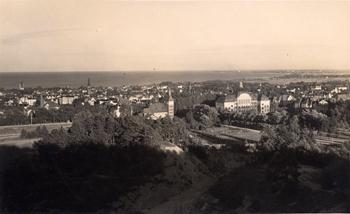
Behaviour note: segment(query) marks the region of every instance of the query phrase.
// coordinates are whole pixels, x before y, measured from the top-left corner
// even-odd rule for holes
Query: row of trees
[[[4,206],[10,211],[48,211],[54,209],[84,211],[94,211],[108,207],[135,188],[150,181],[164,170],[164,165],[167,155],[158,148],[165,142],[171,142],[183,146],[187,141],[186,126],[182,120],[165,118],[158,121],[149,120],[143,117],[133,116],[128,116],[120,118],[115,118],[104,112],[94,112],[84,111],[74,116],[72,125],[69,130],[59,129],[47,134],[44,128],[36,130],[35,134],[40,133],[42,139],[34,145],[35,152],[31,152],[15,160],[14,165],[9,164],[4,176]],[[29,137],[27,133],[23,133],[23,137]]]
[[[324,114],[312,111],[299,115],[289,115],[288,119],[277,125],[266,127],[263,132],[263,137],[261,141],[257,146],[257,151],[256,156],[258,165],[267,164],[266,178],[271,180],[273,191],[283,194],[293,194],[292,192],[298,191],[299,177],[301,175],[300,170],[302,164],[320,167],[330,167],[329,170],[324,171],[322,175],[323,180],[321,184],[330,187],[328,188],[350,187],[348,180],[340,179],[336,178],[337,173],[333,170],[343,168],[341,169],[350,168],[345,163],[349,164],[350,149],[346,144],[334,151],[321,146],[315,142],[313,129],[322,129],[327,122],[327,118]],[[350,178],[350,173],[343,173],[346,179]],[[338,163],[340,166],[333,166],[332,163]],[[347,197],[349,196],[349,192],[347,191]],[[333,182],[340,182],[338,183],[331,183]],[[342,194],[345,193],[341,190]]]
[[[203,94],[195,93],[197,94],[193,94],[185,96],[178,96],[174,99],[176,99],[176,105],[175,107],[177,111],[180,111],[184,109],[188,109],[195,105],[200,104],[215,105],[216,95],[212,94]]]
[[[11,125],[21,125],[33,123],[33,124],[46,123],[63,122],[72,121],[73,117],[80,112],[84,111],[97,112],[102,112],[106,113],[109,110],[107,106],[99,106],[101,105],[94,106],[86,105],[82,106],[81,104],[77,104],[73,105],[63,105],[58,109],[32,108],[33,113],[31,118],[26,112],[28,112],[24,108],[20,106],[16,107],[8,107],[4,110],[4,114],[0,116],[0,126]],[[123,109],[126,108],[125,105],[122,105]]]
[[[263,129],[264,125],[276,125],[285,123],[290,117],[294,115],[298,117],[299,124],[304,128],[307,128],[311,130],[318,131],[334,132],[338,128],[349,128],[350,120],[350,102],[343,103],[341,102],[337,104],[332,104],[328,110],[324,112],[319,112],[315,110],[306,110],[298,112],[289,112],[285,110],[273,112],[266,114],[267,115],[260,114],[255,110],[246,111],[242,112],[232,112],[228,111],[220,112],[219,117],[222,124],[229,125],[229,124],[246,127],[261,129]]]
[[[33,131],[28,131],[24,129],[23,128],[20,134],[20,137],[23,138],[28,138],[26,139],[35,138],[39,138],[48,136],[49,132],[46,127],[46,126],[39,126]]]

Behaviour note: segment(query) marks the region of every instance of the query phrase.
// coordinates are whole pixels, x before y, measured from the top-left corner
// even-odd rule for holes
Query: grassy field
[[[231,140],[232,142],[237,141],[247,141],[251,143],[255,143],[259,141],[261,137],[262,133],[261,131],[252,129],[238,127],[236,126],[228,126],[224,125],[226,126],[208,128],[203,131],[197,131],[197,132],[207,136],[211,136],[215,138],[222,139]],[[339,129],[336,133],[332,133],[320,132],[315,136],[315,140],[319,145],[326,146],[340,146],[341,144],[345,144],[350,143],[350,129]]]
[[[27,147],[31,147],[34,142],[38,140],[38,138],[32,139],[22,139],[20,138],[20,134],[22,130],[30,131],[34,131],[37,127],[46,126],[49,132],[53,130],[54,129],[64,128],[65,129],[70,127],[72,123],[49,123],[45,124],[38,124],[26,125],[4,126],[0,126],[0,146],[8,146]]]
[[[46,127],[48,130],[49,131],[63,127],[64,128],[69,128],[71,125],[71,123],[48,123],[44,124],[40,124],[22,125],[4,126],[0,126],[0,136],[4,135],[8,135],[15,134],[19,135],[23,129],[27,131],[34,131],[37,127],[42,126],[46,126]]]
[[[242,141],[246,140],[252,142],[257,142],[260,140],[261,136],[261,131],[252,129],[238,127],[236,126],[223,126],[219,127],[214,127],[208,128],[204,131],[202,131],[204,135],[205,134],[210,135],[214,137],[230,140],[230,139],[234,141]]]
[[[31,148],[32,146],[35,141],[39,140],[39,138],[29,139],[21,139],[19,136],[3,137],[1,135],[0,140],[0,146],[15,146],[21,148]]]

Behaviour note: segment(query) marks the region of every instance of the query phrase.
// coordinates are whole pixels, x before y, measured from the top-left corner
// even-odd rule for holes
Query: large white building
[[[35,98],[26,96],[24,96],[19,99],[19,104],[26,104],[30,106],[34,106],[37,100]]]
[[[69,105],[73,104],[74,100],[78,98],[79,97],[73,96],[63,96],[59,98],[59,104],[62,105]]]
[[[270,100],[264,95],[260,94],[257,96],[253,94],[246,92],[240,92],[236,95],[228,95],[220,97],[216,100],[216,106],[217,110],[239,111],[256,110],[260,113],[265,114],[269,112],[270,112]]]

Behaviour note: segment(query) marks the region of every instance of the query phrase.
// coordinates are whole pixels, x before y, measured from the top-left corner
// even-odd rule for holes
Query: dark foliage
[[[34,131],[27,131],[24,129],[22,129],[20,136],[22,138],[28,138],[26,139],[35,138],[46,137],[49,133],[46,127],[47,126],[41,126],[43,127],[38,126]]]
[[[75,117],[72,127],[68,132],[62,129],[54,130],[49,134],[45,135],[41,141],[36,142],[32,151],[15,158],[8,164],[3,174],[3,203],[5,210],[26,212],[33,211],[47,212],[52,210],[90,212],[109,208],[111,204],[135,188],[153,179],[154,176],[162,172],[164,167],[165,153],[161,152],[158,146],[169,135],[163,136],[143,118],[135,117],[130,117],[116,120],[107,114],[99,113],[82,112]],[[43,131],[38,129],[38,133]]]
[[[218,117],[218,113],[216,109],[204,104],[200,104],[202,105],[197,105],[195,106],[186,113],[185,120],[188,126],[188,128],[193,129],[204,129],[208,127],[211,127],[215,125],[219,125],[220,121]]]
[[[116,201],[132,189],[150,180],[155,175],[162,171],[164,155],[154,148],[144,145],[138,144],[122,147],[114,145],[110,146],[99,144],[88,143],[86,144],[74,144],[61,148],[54,144],[37,144],[37,153],[20,157],[7,167],[4,178],[4,194],[3,203],[5,208],[10,211],[46,211],[54,210],[83,211],[88,212],[95,211],[109,207],[111,203]]]

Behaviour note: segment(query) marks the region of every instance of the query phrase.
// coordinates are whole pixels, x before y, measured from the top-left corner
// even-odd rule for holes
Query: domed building
[[[221,111],[225,110],[230,111],[241,111],[256,110],[260,113],[265,114],[269,112],[270,112],[270,101],[265,95],[261,94],[257,95],[247,92],[240,92],[236,95],[228,95],[220,97],[216,100],[216,106],[217,110]]]

